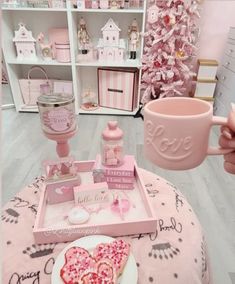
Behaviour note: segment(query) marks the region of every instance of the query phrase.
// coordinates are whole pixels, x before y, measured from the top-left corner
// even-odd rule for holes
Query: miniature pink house
[[[124,39],[120,39],[119,36],[121,30],[120,29],[113,20],[113,19],[110,18],[103,28],[101,30],[104,38],[100,38],[99,41],[97,48],[98,50],[98,57],[100,61],[121,61],[124,59],[125,43]]]
[[[32,33],[32,32],[27,30],[24,24],[20,23],[19,26],[19,30],[17,31],[15,31],[15,37],[13,38],[13,42],[15,43],[17,54],[17,59],[21,59],[20,60],[27,58],[28,59],[35,59],[37,58],[36,53],[36,47],[35,49],[36,40],[33,38]]]

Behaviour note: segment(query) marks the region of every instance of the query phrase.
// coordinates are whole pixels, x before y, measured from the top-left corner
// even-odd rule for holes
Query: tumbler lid
[[[49,107],[58,107],[67,105],[73,103],[74,101],[75,100],[73,95],[64,94],[58,93],[59,94],[54,93],[54,94],[47,95],[49,94],[44,94],[38,97],[37,100],[37,104],[38,106]]]
[[[107,126],[103,132],[102,131],[102,136],[104,140],[119,140],[123,138],[123,132],[118,126],[118,122],[116,121],[109,121]]]

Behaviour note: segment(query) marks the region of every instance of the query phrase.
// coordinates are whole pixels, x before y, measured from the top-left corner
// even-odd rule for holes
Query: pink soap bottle
[[[117,121],[109,121],[107,126],[103,132],[102,133],[101,155],[102,160],[102,164],[105,166],[117,167],[123,164],[124,158],[123,136],[123,132],[118,126],[118,125]]]

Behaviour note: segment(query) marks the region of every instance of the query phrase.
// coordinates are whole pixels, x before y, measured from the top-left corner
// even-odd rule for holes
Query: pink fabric
[[[185,284],[206,284],[211,283],[205,242],[201,227],[192,209],[182,194],[171,184],[165,180],[149,172],[142,170],[146,188],[150,197],[158,218],[158,223],[155,233],[128,236],[122,237],[130,244],[137,263],[139,275],[138,284],[157,283],[172,284],[176,283]],[[34,245],[34,241],[32,231],[38,204],[40,191],[42,187],[43,178],[37,178],[33,184],[25,188],[8,203],[4,207],[2,213],[2,220],[4,237],[3,244],[3,283],[7,284],[49,284],[53,265],[58,254],[66,245],[65,243],[42,245]]]

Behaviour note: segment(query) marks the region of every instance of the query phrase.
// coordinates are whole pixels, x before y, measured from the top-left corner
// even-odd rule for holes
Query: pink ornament
[[[170,70],[166,72],[168,73],[166,75],[168,79],[172,79],[174,76],[174,72]]]
[[[156,22],[157,22],[158,19],[159,9],[156,5],[154,5],[149,8],[147,14],[148,12],[148,17],[147,19],[150,24],[152,24]]]

